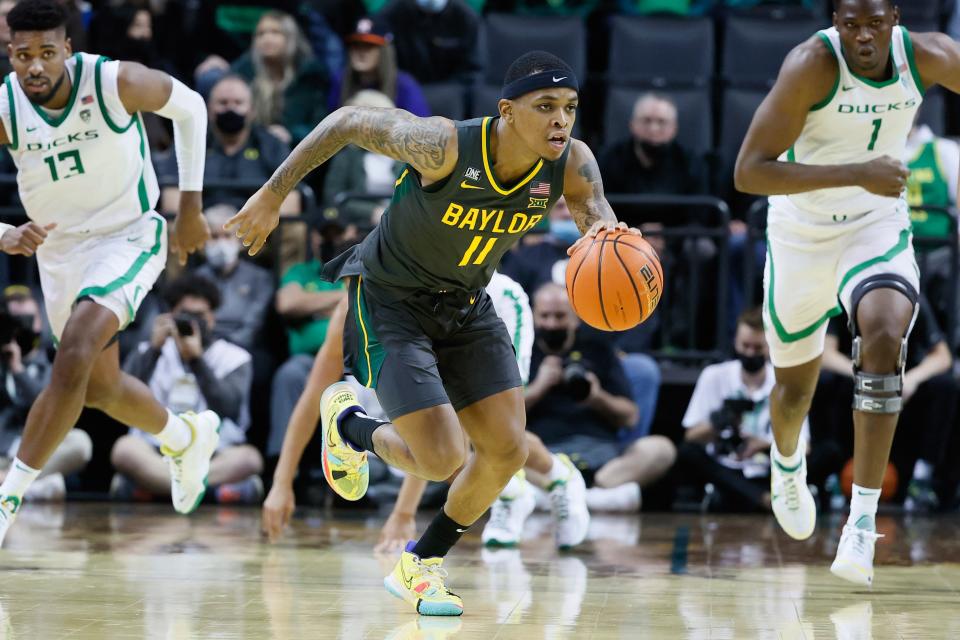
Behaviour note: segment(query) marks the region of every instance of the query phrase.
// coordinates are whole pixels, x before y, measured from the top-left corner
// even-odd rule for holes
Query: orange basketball
[[[888,463],[882,482],[880,499],[883,501],[889,501],[894,497],[897,491],[899,478],[896,468],[892,463]],[[840,480],[841,488],[848,499],[851,498],[852,492],[854,462],[851,457],[844,467],[841,473]]]
[[[566,285],[569,298],[576,314],[585,322],[595,328],[608,331],[621,331],[635,327],[651,316],[659,302],[663,289],[663,270],[656,252],[649,243],[640,236],[622,231],[601,231],[592,241],[581,246],[570,258],[566,271]]]

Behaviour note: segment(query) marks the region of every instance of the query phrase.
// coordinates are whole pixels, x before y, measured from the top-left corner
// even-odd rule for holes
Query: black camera
[[[34,348],[38,337],[33,328],[34,317],[32,314],[26,315],[12,315],[5,306],[0,306],[0,346],[16,341],[24,356]]]
[[[587,377],[587,369],[580,361],[573,361],[566,364],[563,370],[563,388],[566,394],[576,402],[582,402],[590,395],[591,385]]]
[[[199,329],[201,334],[205,333],[206,325],[205,319],[201,315],[183,312],[177,314],[173,317],[179,335],[184,336],[191,336],[194,332],[194,322]]]
[[[743,441],[740,430],[743,414],[755,410],[756,404],[753,400],[744,398],[729,398],[724,400],[722,407],[710,415],[710,420],[717,435],[715,446],[716,454],[725,455],[735,453],[741,448]]]

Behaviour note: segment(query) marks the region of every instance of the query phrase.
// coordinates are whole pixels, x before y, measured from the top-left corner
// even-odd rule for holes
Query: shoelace
[[[875,532],[846,525],[844,527],[844,533],[848,533],[848,528],[852,534],[851,538],[853,547],[856,554],[860,556],[866,555],[867,549],[867,540],[875,543],[878,538],[884,537],[884,535]]]
[[[798,510],[800,506],[799,503],[799,492],[797,478],[789,477],[785,484],[786,499],[787,505],[790,510]]]
[[[553,507],[558,519],[566,519],[569,515],[569,504],[568,497],[565,491],[552,490],[550,494],[550,499]]]
[[[500,500],[498,508],[492,510],[490,521],[491,526],[505,530],[509,524],[512,513],[512,504],[508,501]]]
[[[429,581],[434,587],[440,587],[445,592],[447,592],[444,582],[448,575],[448,572],[440,566],[436,565],[430,565],[423,563],[419,558],[415,560],[421,572]]]

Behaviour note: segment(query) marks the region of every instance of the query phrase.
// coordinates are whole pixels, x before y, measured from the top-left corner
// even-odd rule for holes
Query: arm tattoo
[[[297,147],[276,171],[268,183],[270,190],[280,196],[286,196],[307,173],[327,160],[347,144],[353,143],[371,152],[378,153],[409,164],[419,171],[433,171],[443,167],[447,158],[446,148],[453,130],[442,118],[419,118],[401,110],[354,107],[338,110],[323,120]]]
[[[591,157],[584,162],[579,169],[577,174],[584,178],[591,187],[591,194],[583,199],[567,200],[572,215],[580,231],[584,233],[596,222],[602,220],[608,220],[616,222],[616,217],[605,197],[599,168],[595,160]]]

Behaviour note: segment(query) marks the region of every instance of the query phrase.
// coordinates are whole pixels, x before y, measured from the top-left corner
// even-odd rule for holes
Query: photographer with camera
[[[215,283],[199,275],[187,273],[172,282],[165,294],[172,312],[156,316],[150,341],[142,343],[124,362],[124,370],[146,383],[157,398],[176,412],[213,410],[222,417],[219,445],[210,465],[208,483],[219,502],[258,503],[264,490],[259,475],[263,462],[259,451],[246,443],[246,431],[250,424],[249,405],[253,368],[249,352],[225,340],[214,338],[215,312],[221,298]],[[147,433],[132,430],[117,441],[111,453],[111,460],[117,472],[110,493],[119,498],[135,497],[137,488],[152,496],[167,495],[170,489],[170,472],[159,451],[159,443]]]
[[[698,379],[682,423],[686,430],[685,439],[678,452],[678,466],[683,477],[701,484],[711,484],[715,491],[707,494],[707,507],[716,499],[724,510],[770,511],[770,464],[769,451],[772,439],[769,405],[769,398],[775,382],[773,368],[769,360],[760,308],[744,311],[738,319],[734,341],[735,359],[706,367]],[[809,426],[805,418],[803,429],[805,441],[809,442]]]
[[[535,340],[531,365],[531,381],[525,392],[528,430],[540,437],[550,450],[567,454],[583,474],[588,484],[587,503],[591,511],[636,511],[640,505],[640,489],[662,476],[674,463],[675,449],[669,439],[657,435],[639,438],[624,449],[618,437],[618,430],[636,425],[639,408],[631,398],[629,384],[612,341],[596,333],[583,330],[563,287],[549,282],[538,289],[533,298]]]
[[[1,477],[5,474],[17,452],[28,412],[33,402],[50,380],[51,363],[41,344],[42,318],[39,305],[28,286],[12,285],[4,289],[0,317],[0,454],[3,458]],[[64,499],[66,491],[64,476],[81,471],[92,457],[92,441],[85,431],[73,428],[56,449],[36,481],[26,490],[25,499],[35,501],[58,501]]]

